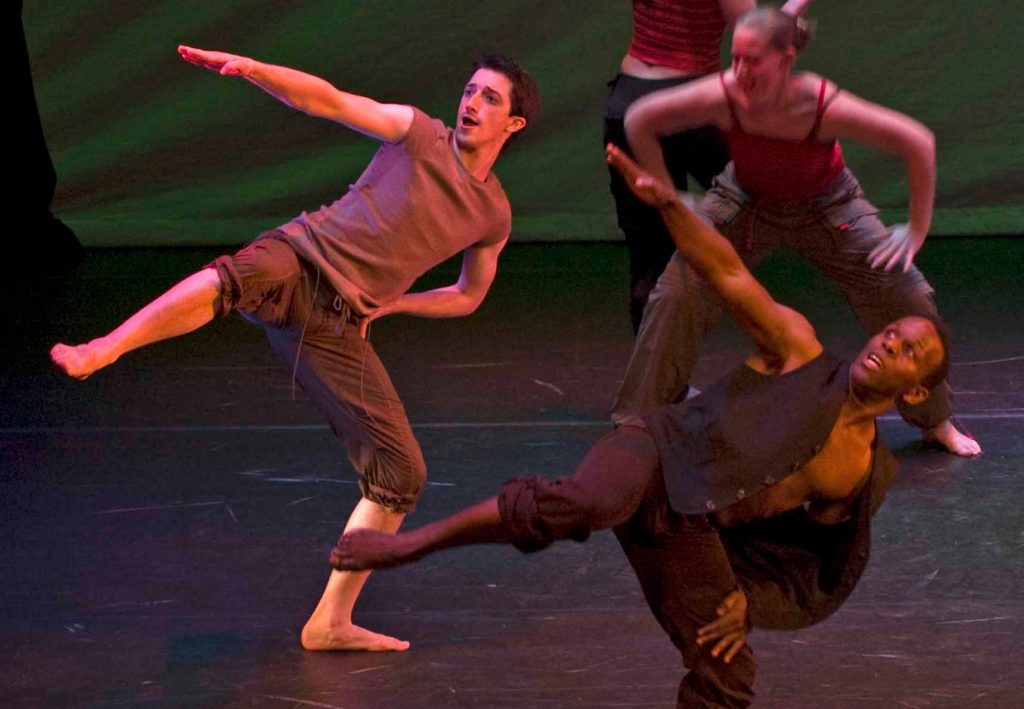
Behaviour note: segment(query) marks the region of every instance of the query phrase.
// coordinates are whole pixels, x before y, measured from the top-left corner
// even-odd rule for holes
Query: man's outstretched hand
[[[679,200],[674,189],[657,180],[645,171],[620,149],[616,146],[609,143],[606,147],[606,157],[607,163],[619,172],[630,189],[642,202],[654,207],[661,207]]]
[[[204,50],[181,45],[178,48],[178,52],[184,60],[196,65],[226,76],[248,76],[251,72],[256,63],[252,59],[224,52]]]

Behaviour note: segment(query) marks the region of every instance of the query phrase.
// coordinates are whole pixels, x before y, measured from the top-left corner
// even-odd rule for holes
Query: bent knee
[[[427,474],[425,462],[418,446],[412,450],[399,452],[393,451],[379,451],[373,455],[370,464],[360,471],[360,491],[364,497],[392,511],[400,513],[408,513],[413,510],[425,486]]]

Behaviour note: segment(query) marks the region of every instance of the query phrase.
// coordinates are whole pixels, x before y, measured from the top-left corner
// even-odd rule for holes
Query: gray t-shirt
[[[504,190],[494,172],[481,182],[464,169],[453,144],[453,130],[415,108],[414,117],[406,137],[394,143],[383,144],[360,177],[339,200],[312,213],[305,213],[279,228],[297,254],[320,269],[320,275],[359,313],[364,316],[402,296],[425,271],[469,247],[494,245],[508,237],[511,227],[511,212]]]

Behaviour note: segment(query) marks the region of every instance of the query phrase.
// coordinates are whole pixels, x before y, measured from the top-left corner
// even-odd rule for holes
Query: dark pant
[[[658,211],[640,202],[626,185],[617,171],[610,168],[610,190],[615,201],[619,227],[623,231],[630,258],[630,315],[634,331],[638,330],[647,299],[675,248]],[[727,164],[729,157],[725,138],[717,128],[705,127],[665,137],[661,142],[665,161],[676,188],[683,191],[688,190],[688,176],[692,176],[705,189],[709,188],[713,179]],[[610,90],[606,104],[604,144],[613,143],[631,155],[623,124],[626,111],[633,102],[647,94],[685,83],[694,77],[652,80],[620,75],[609,83]]]
[[[260,238],[233,256],[221,256],[213,264],[221,278],[222,291],[219,314],[225,315],[235,308],[247,319],[263,327],[273,349],[294,374],[295,380],[327,419],[333,432],[343,441],[350,459],[360,477],[360,490],[366,498],[396,512],[411,512],[424,486],[426,474],[425,463],[402,404],[385,369],[371,344],[360,336],[359,323],[345,303],[329,292],[325,283],[284,242],[274,238]]]
[[[697,629],[717,619],[716,607],[737,584],[716,529],[702,516],[680,516],[669,509],[655,443],[645,429],[623,425],[592,446],[572,477],[550,481],[540,478],[511,480],[503,486],[498,499],[502,519],[516,547],[524,551],[537,551],[560,539],[586,540],[592,530],[613,528],[633,568],[652,612],[681,654],[684,666],[690,670],[679,684],[678,707],[741,707],[750,704],[755,666],[751,650],[745,646],[728,665],[695,644]]]

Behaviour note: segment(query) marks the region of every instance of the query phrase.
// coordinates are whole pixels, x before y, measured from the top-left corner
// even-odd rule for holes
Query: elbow
[[[461,316],[467,316],[471,315],[477,311],[483,302],[484,298],[483,294],[478,295],[467,295]]]
[[[923,124],[916,123],[911,131],[905,133],[900,146],[895,152],[901,154],[903,158],[909,162],[929,166],[933,169],[936,162],[936,138],[934,132]]]
[[[928,128],[922,125],[920,131],[918,140],[920,145],[920,149],[923,156],[926,156],[929,162],[934,165],[936,160],[936,138],[934,132]]]

